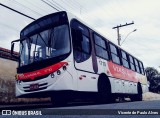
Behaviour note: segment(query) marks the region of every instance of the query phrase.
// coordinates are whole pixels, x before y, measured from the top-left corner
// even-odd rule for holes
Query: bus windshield
[[[20,66],[22,66],[30,64],[35,62],[44,60],[50,58],[62,55],[68,53],[69,53],[70,49],[69,35],[69,31],[67,23],[62,25],[56,26],[43,31],[37,33],[31,36],[27,37],[23,40],[21,41],[20,46]]]

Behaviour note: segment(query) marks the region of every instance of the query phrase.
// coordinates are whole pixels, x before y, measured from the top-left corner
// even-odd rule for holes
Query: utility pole
[[[122,27],[134,24],[133,20],[132,23],[127,23],[123,25],[121,25],[121,24],[117,26],[112,28],[113,29],[117,29],[117,36],[118,44],[120,47],[120,40],[121,40],[119,32],[119,28]]]

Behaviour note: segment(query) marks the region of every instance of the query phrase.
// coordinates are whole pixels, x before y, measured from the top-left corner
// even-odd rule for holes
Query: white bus
[[[73,100],[76,98],[85,98],[90,97],[97,101],[109,102],[118,96],[129,97],[133,100],[142,100],[142,94],[148,90],[147,81],[144,70],[143,63],[138,59],[124,50],[119,47],[97,32],[86,25],[73,15],[64,11],[46,15],[45,16],[34,21],[28,25],[21,31],[19,40],[12,41],[11,54],[14,50],[14,42],[20,42],[19,60],[19,64],[17,69],[16,82],[16,97],[46,97],[50,96],[54,103],[64,103],[69,100]]]

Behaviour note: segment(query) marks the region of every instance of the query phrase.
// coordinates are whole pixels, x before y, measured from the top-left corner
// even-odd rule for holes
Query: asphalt
[[[71,118],[69,117],[76,118],[112,118],[148,118],[159,118],[160,116],[160,100],[155,100],[153,101],[147,101],[129,102],[120,103],[104,104],[93,105],[71,106],[67,107],[51,108],[46,108],[38,109],[36,110],[41,110],[47,112],[47,114],[52,114],[52,118],[53,116],[56,118]],[[118,111],[129,111],[132,113],[129,115],[118,115]],[[59,112],[61,114],[55,115],[54,116],[54,111],[56,111],[57,110],[63,110]],[[68,110],[73,111],[73,114],[70,112],[72,114],[68,115],[67,116],[67,111],[64,110]],[[149,111],[152,111],[153,114],[148,115],[148,110]],[[79,115],[73,115],[75,113],[74,111],[77,111]],[[132,115],[133,111],[137,113],[136,115]],[[51,117],[51,115],[49,116],[45,116],[45,118],[47,118]],[[155,115],[154,116],[154,112],[155,114],[158,112],[159,115]],[[110,112],[108,116],[106,112]],[[141,116],[140,114],[139,112],[141,112]],[[143,115],[143,114],[147,114],[147,115]],[[101,113],[102,110],[102,115]],[[85,111],[87,112],[84,112]],[[81,113],[83,114],[80,114]],[[63,115],[64,114],[66,115]]]
[[[107,118],[105,117],[114,118],[147,118],[145,117],[154,118],[159,118],[160,116],[160,100],[155,100],[153,101],[148,101],[130,102],[119,103],[103,104],[98,104],[90,105],[92,104],[84,105],[75,105],[59,107],[46,107],[44,106],[40,108],[27,108],[26,111],[40,111],[42,112],[42,116],[32,116],[34,118],[48,118],[52,117],[57,118],[71,118],[69,117],[76,118],[98,118]],[[31,117],[31,116],[27,116],[13,115],[11,116],[0,116],[0,117],[5,118],[11,117],[14,118]],[[148,114],[149,111],[153,112],[151,113],[153,114]],[[134,111],[136,114],[137,115],[133,114]],[[20,109],[17,111],[21,111]],[[122,112],[124,113],[126,114],[122,114]],[[159,115],[155,114],[158,113]],[[24,111],[26,110],[24,109],[23,109]],[[121,111],[121,115],[120,113]]]
[[[24,111],[28,113],[28,111],[39,111],[42,116],[33,116],[31,117],[38,118],[42,117],[47,118],[53,117],[56,118],[71,118],[69,117],[78,118],[82,118],[80,117],[89,118],[98,118],[96,117],[104,118],[108,117],[115,118],[147,118],[145,117],[154,118],[159,118],[160,115],[160,96],[159,94],[155,94],[149,92],[143,95],[143,101],[135,102],[127,102],[120,103],[116,102],[116,103],[105,104],[85,103],[71,103],[67,105],[61,106],[52,106],[51,103],[41,104],[31,104],[11,105],[4,105],[6,106],[1,105],[0,108],[0,114],[2,114],[2,110],[11,110],[12,112],[15,111]],[[11,117],[14,118],[29,117],[27,116],[16,115],[8,116],[10,115],[4,116],[1,115],[0,117],[5,118]],[[152,110],[152,114],[149,115],[148,112]],[[138,114],[134,115],[133,114],[134,112]],[[157,113],[159,114],[159,115],[153,115]],[[141,116],[140,114],[141,112]]]

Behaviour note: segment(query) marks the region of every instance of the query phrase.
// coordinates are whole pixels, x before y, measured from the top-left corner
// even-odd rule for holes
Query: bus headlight
[[[54,73],[51,73],[51,78],[54,78]]]
[[[61,73],[61,71],[59,69],[57,72],[57,75],[60,75]]]
[[[20,85],[22,81],[21,80],[17,80],[17,84],[19,84]]]
[[[63,69],[64,71],[68,69],[67,68],[66,66],[63,66]]]

